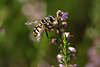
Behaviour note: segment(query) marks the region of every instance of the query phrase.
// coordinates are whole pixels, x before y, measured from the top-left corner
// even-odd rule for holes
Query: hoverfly
[[[41,19],[29,22],[24,23],[27,25],[31,25],[35,23],[36,22],[39,24],[36,24],[33,30],[31,35],[33,36],[31,36],[33,40],[38,41],[40,41],[41,37],[41,33],[44,31],[45,31],[48,38],[48,34],[47,31],[51,29],[53,29],[55,24],[52,22],[56,21],[56,17],[55,19],[53,16],[49,16]]]

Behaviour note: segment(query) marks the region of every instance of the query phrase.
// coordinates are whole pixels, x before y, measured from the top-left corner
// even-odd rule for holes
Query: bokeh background
[[[68,31],[70,31],[72,35],[74,35],[72,42],[72,43],[75,47],[77,50],[77,56],[75,60],[71,60],[75,62],[74,63],[78,64],[79,67],[100,67],[100,0],[0,0],[0,67],[58,67],[56,56],[58,52],[57,51],[57,46],[59,45],[52,45],[48,44],[48,39],[47,39],[45,34],[43,34],[43,37],[40,43],[33,42],[30,38],[30,34],[31,28],[25,25],[25,22],[32,19],[37,19],[44,16],[51,15],[56,16],[56,11],[59,10],[65,11],[69,13],[68,26],[65,30]]]

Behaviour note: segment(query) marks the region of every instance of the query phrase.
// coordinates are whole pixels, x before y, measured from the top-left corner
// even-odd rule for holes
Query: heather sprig
[[[68,17],[68,13],[67,12],[63,12],[60,10],[58,10],[56,14],[57,14],[57,21],[55,22],[57,22],[55,30],[58,32],[55,34],[59,36],[57,38],[53,38],[51,41],[51,44],[55,44],[58,43],[56,44],[60,43],[59,47],[61,47],[57,49],[60,49],[58,53],[57,58],[59,65],[57,66],[62,67],[77,67],[77,64],[71,64],[72,59],[71,61],[73,55],[74,58],[75,57],[76,49],[71,45],[70,40],[70,36],[71,38],[70,32],[66,32],[63,30],[67,27],[67,23],[66,20]]]

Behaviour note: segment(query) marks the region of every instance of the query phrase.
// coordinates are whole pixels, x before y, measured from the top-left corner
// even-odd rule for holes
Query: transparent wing
[[[38,42],[40,42],[41,38],[41,33],[37,33],[39,34],[35,37],[31,36],[33,37],[31,37],[33,41]]]
[[[36,33],[32,31],[31,34],[31,39],[36,42],[40,42],[41,39],[43,34],[44,29],[45,29],[43,25],[42,27],[38,29],[39,31],[36,36],[34,36]]]
[[[30,29],[28,30],[33,30],[35,26],[39,24],[40,22],[40,20],[38,19],[36,20],[30,20],[26,22],[25,21],[25,25]]]
[[[30,39],[36,42],[40,42],[41,36],[41,32],[42,34],[43,28],[44,26],[42,24],[41,28],[37,29],[40,31],[38,31],[36,36],[33,35],[36,33],[33,32],[34,28],[40,24],[40,19],[36,20],[28,21],[25,23],[26,26],[27,24],[31,31],[30,34]]]
[[[39,23],[40,22],[39,18],[38,20],[34,20],[28,21],[24,24],[26,25],[35,25]]]

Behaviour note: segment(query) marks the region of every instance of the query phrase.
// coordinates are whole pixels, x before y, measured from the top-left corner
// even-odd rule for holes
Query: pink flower
[[[70,32],[66,32],[64,33],[65,35],[67,40],[69,40],[70,36]]]
[[[57,40],[56,38],[52,38],[51,43],[52,44],[56,44]]]
[[[64,67],[63,64],[59,64],[59,67]]]
[[[58,10],[56,14],[57,14],[58,19],[62,20],[66,20],[68,17],[68,13],[67,12],[63,12],[60,10]]]
[[[67,22],[62,22],[62,24],[65,28],[67,26]]]
[[[76,49],[73,47],[68,47],[68,49],[72,52],[76,52]]]
[[[73,67],[78,67],[77,64],[73,64]]]
[[[63,54],[58,54],[57,57],[58,62],[61,63],[63,60],[64,62],[64,59],[62,55]]]

